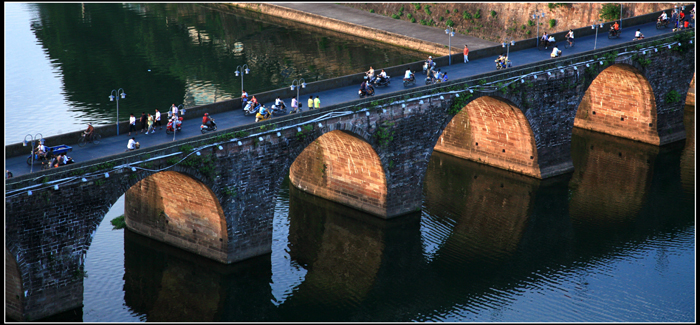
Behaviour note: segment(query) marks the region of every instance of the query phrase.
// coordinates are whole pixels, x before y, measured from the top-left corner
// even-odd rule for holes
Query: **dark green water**
[[[687,140],[660,148],[600,134],[576,129],[573,136],[573,156],[576,172],[549,180],[541,181],[434,152],[425,178],[423,212],[387,221],[302,192],[284,183],[278,195],[273,230],[272,254],[226,266],[124,230],[112,231],[108,221],[123,213],[123,199],[117,202],[99,227],[86,258],[84,308],[70,312],[74,321],[195,321],[232,322],[265,321],[287,322],[402,321],[501,322],[693,322],[695,318],[695,222],[694,113],[686,106]]]
[[[138,115],[143,111],[164,110],[174,103],[190,107],[240,97],[242,79],[234,74],[239,66],[247,65],[251,73],[243,76],[243,84],[249,94],[287,87],[296,79],[303,78],[307,83],[366,71],[371,66],[378,68],[418,61],[426,56],[421,53],[286,21],[262,16],[254,12],[211,9],[212,4],[158,3],[9,3],[5,5],[6,33],[6,144],[21,142],[27,131],[23,121],[33,120],[31,133],[41,132],[45,136],[84,129],[88,121],[98,125],[115,123],[117,115],[116,102],[110,102],[108,97],[113,89],[123,88],[127,96],[119,102],[119,120],[128,120],[130,111]]]

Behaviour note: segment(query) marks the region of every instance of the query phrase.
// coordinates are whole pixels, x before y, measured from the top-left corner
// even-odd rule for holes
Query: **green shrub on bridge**
[[[599,18],[603,20],[604,21],[611,21],[618,20],[620,19],[620,15],[621,7],[619,3],[604,3],[599,12]]]

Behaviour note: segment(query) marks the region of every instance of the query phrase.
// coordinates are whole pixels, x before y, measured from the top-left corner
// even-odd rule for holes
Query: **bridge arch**
[[[587,88],[578,106],[574,121],[574,126],[581,128],[652,144],[659,145],[660,139],[658,131],[657,100],[654,90],[642,71],[631,64],[619,63],[610,66],[600,72]]]
[[[225,214],[217,196],[207,184],[188,174],[180,171],[161,171],[147,176],[139,180],[126,191],[125,206],[125,221],[128,228],[137,233],[213,259],[226,264],[229,256],[227,246],[229,236]]]
[[[362,136],[350,131],[335,130],[323,134],[307,146],[294,160],[289,169],[290,182],[296,187],[306,192],[382,217],[387,217],[387,182],[384,167],[377,153],[367,140],[367,135]]]
[[[536,140],[528,119],[519,107],[508,99],[491,95],[478,97],[467,103],[447,124],[438,140],[434,150],[462,158],[527,175],[536,178],[543,178],[539,167]]]

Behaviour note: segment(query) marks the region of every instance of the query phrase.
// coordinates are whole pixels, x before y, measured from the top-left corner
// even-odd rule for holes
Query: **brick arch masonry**
[[[163,171],[151,175],[143,179],[133,186],[126,192],[125,208],[125,219],[127,227],[134,232],[162,241],[223,263],[227,263],[227,246],[228,242],[227,225],[223,210],[216,195],[203,183],[186,174],[170,171]]]
[[[537,162],[537,150],[533,133],[527,119],[520,109],[506,99],[500,99],[490,96],[482,96],[472,101],[463,108],[448,124],[435,147],[435,150],[465,159],[476,161],[500,168],[518,172],[532,177],[541,178],[541,174]]]
[[[377,154],[369,143],[345,131],[332,131],[318,138],[303,151],[296,159],[290,168],[290,179],[293,185],[302,190],[333,201],[338,202],[375,215],[386,216],[386,200],[387,190],[385,174],[380,160]]]
[[[657,129],[656,101],[652,87],[641,72],[636,68],[628,64],[615,64],[602,71],[593,81],[586,91],[577,111],[574,126],[599,132],[657,145],[660,141]]]

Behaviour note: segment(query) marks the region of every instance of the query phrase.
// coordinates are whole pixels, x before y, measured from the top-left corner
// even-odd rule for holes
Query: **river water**
[[[381,321],[522,322],[695,322],[695,222],[694,107],[686,107],[687,139],[661,148],[575,128],[572,153],[576,171],[568,175],[541,181],[434,152],[425,177],[423,211],[387,221],[299,191],[285,182],[279,192],[273,224],[272,254],[225,266],[125,230],[114,230],[108,221],[124,213],[123,197],[111,208],[95,235],[85,263],[84,308],[72,312],[71,320],[92,322],[179,321],[246,322],[250,321],[305,322]]]
[[[257,18],[258,14],[243,11],[223,12],[195,4],[174,3],[170,4],[152,3],[140,4],[118,3],[5,3],[5,71],[5,144],[20,143],[26,134],[41,133],[44,137],[85,129],[88,121],[98,126],[116,122],[117,103],[109,100],[110,91],[123,88],[127,98],[119,99],[119,117],[121,121],[128,120],[130,112],[139,117],[142,111],[165,110],[173,103],[190,107],[240,97],[242,81],[247,93],[252,94],[290,86],[294,79],[303,78],[307,83],[366,71],[371,66],[378,68],[418,61],[426,56],[422,53],[308,26],[280,21],[269,22]],[[245,65],[251,70],[242,78],[234,76],[237,68]]]
[[[286,181],[279,190],[273,225],[272,253],[226,266],[124,230],[112,230],[110,220],[124,213],[124,196],[108,212],[95,235],[85,260],[84,307],[62,315],[60,320],[94,322],[175,321],[250,322],[335,321],[562,322],[695,322],[695,108],[686,106],[687,139],[661,148],[576,129],[572,139],[575,173],[541,181],[434,152],[424,181],[423,211],[386,221],[294,189]],[[107,98],[110,89],[130,85],[121,110],[169,106],[171,102],[200,104],[237,95],[241,83],[230,71],[247,62],[253,73],[244,80],[249,93],[283,87],[301,75],[307,81],[358,72],[370,65],[393,65],[418,60],[421,54],[358,40],[327,36],[301,26],[296,29],[188,4],[8,4],[6,10],[6,143],[21,142],[20,120],[37,119],[37,128],[58,133],[80,128],[87,120],[110,123],[116,108]],[[295,50],[281,53],[274,44]]]

